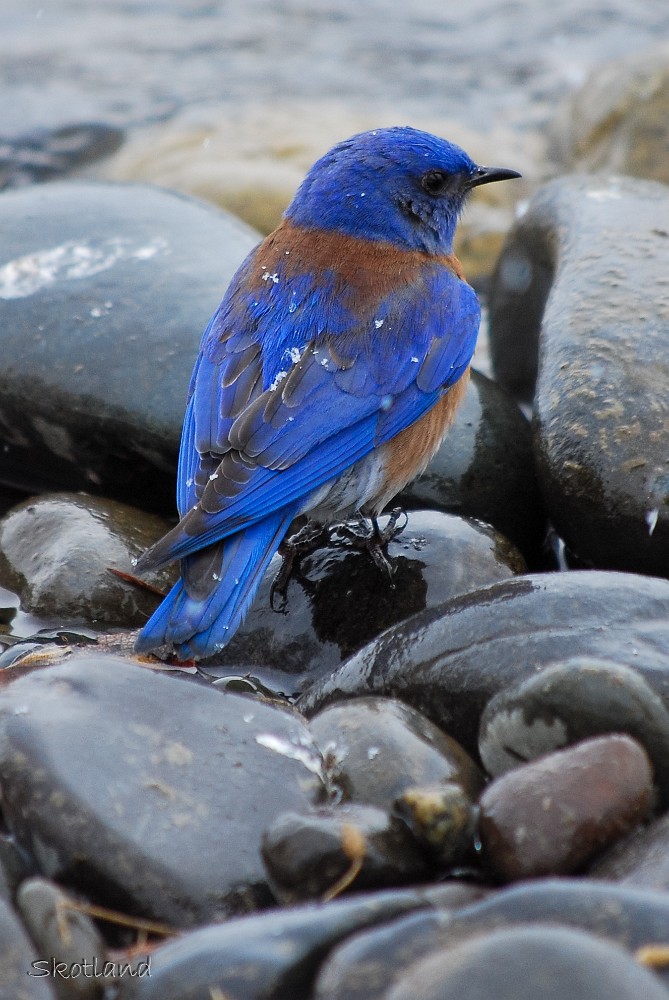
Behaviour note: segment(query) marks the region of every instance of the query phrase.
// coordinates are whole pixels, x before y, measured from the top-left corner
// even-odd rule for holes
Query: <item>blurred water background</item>
[[[5,132],[84,119],[100,119],[122,126],[138,126],[168,117],[190,106],[217,103],[230,110],[259,102],[269,106],[287,101],[341,102],[385,115],[391,110],[399,123],[417,117],[446,117],[483,131],[501,122],[518,129],[539,129],[550,119],[555,105],[602,61],[636,51],[669,36],[669,4],[664,0],[609,0],[593,3],[571,0],[468,0],[464,4],[437,0],[169,0],[1,0],[0,13],[0,128]]]

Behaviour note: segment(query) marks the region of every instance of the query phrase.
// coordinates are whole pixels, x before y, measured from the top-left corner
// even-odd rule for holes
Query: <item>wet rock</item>
[[[431,906],[429,890],[409,889],[383,892],[372,892],[319,905],[306,905],[228,921],[223,924],[198,929],[160,947],[151,955],[151,977],[121,981],[119,1000],[190,1000],[221,995],[231,1000],[301,1000],[311,995],[311,984],[324,954],[338,942],[364,928],[390,921],[403,914]]]
[[[301,690],[316,677],[328,674],[345,659],[391,625],[424,608],[436,605],[449,598],[522,571],[525,565],[518,551],[495,531],[487,526],[437,512],[411,511],[405,529],[387,545],[387,554],[393,570],[392,580],[374,564],[368,552],[352,541],[340,526],[325,532],[313,552],[298,559],[282,603],[277,594],[272,610],[270,588],[282,562],[277,554],[268,568],[248,617],[224,652],[213,657],[216,664],[251,666],[251,673],[272,688],[291,694]],[[383,528],[388,521],[381,517],[379,524]],[[270,664],[274,671],[263,669]]]
[[[653,1000],[666,1000],[667,992],[654,975],[642,967],[621,949],[587,933],[544,925],[496,931],[458,946],[440,951],[409,968],[383,996],[384,1000],[477,1000],[483,997],[494,997],[498,1000],[535,1000],[539,996],[548,1000],[609,1000],[613,995],[619,1000],[635,1000],[639,995]]]
[[[663,700],[669,700],[669,621],[666,614],[669,598],[669,581],[626,574],[586,571],[520,576],[455,599],[416,615],[385,633],[343,664],[330,678],[317,682],[297,703],[309,716],[333,701],[370,694],[398,697],[422,712],[475,755],[481,711],[494,695],[554,664],[556,660],[590,655],[626,665],[640,675]]]
[[[147,508],[173,512],[176,460],[189,378],[202,332],[236,268],[258,237],[236,219],[185,198],[140,185],[121,186],[80,181],[48,184],[4,193],[0,205],[0,298],[3,328],[0,337],[0,428],[5,444],[0,455],[0,481],[31,492],[59,489],[94,491]]]
[[[20,845],[35,857],[41,873],[67,887],[80,889],[96,902],[154,918],[181,927],[256,908],[271,901],[260,855],[261,833],[278,812],[308,809],[321,793],[320,760],[307,728],[297,715],[259,701],[149,671],[112,656],[79,654],[62,663],[17,679],[0,694],[0,758],[4,818]]]
[[[402,917],[386,927],[374,928],[353,937],[332,951],[319,972],[315,993],[317,1000],[369,1000],[386,995],[386,991],[411,965],[429,954],[490,932],[522,925],[546,923],[590,931],[633,952],[650,942],[665,941],[669,911],[669,896],[664,893],[640,891],[585,879],[564,878],[557,880],[543,879],[527,882],[492,894],[463,908],[420,912]],[[497,996],[494,990],[484,992],[484,996]]]
[[[169,528],[167,522],[155,515],[148,514],[115,501],[79,494],[53,494],[30,500],[16,507],[0,521],[0,584],[20,595],[22,610],[59,623],[69,622],[140,627],[156,606],[156,595],[113,575],[111,569],[133,574],[132,558],[136,558]],[[169,568],[148,576],[146,581],[166,592],[174,581],[175,571]]]
[[[102,996],[105,983],[104,978],[93,975],[96,965],[101,971],[105,965],[106,949],[103,940],[92,919],[85,913],[76,909],[76,902],[54,884],[44,879],[34,878],[22,884],[17,896],[17,906],[40,955],[63,966],[68,978],[59,976],[53,980],[57,993],[64,998],[97,998]],[[83,967],[85,962],[88,966],[88,973]]]
[[[539,190],[509,236],[491,290],[491,346],[495,372],[501,383],[529,398],[538,368],[534,407],[538,479],[551,521],[571,552],[582,564],[665,576],[669,562],[669,467],[666,454],[666,387],[669,380],[669,300],[665,264],[669,247],[669,193],[664,185],[624,178],[573,177],[552,182]]]
[[[481,520],[495,527],[518,546],[532,567],[537,568],[541,558],[541,547],[545,533],[545,518],[534,466],[531,427],[514,400],[498,385],[478,372],[473,371],[464,401],[458,411],[452,428],[425,471],[410,483],[395,501],[408,509],[427,507]]]
[[[635,670],[621,664],[592,658],[577,657],[551,666],[496,695],[487,705],[481,718],[479,741],[479,753],[488,773],[497,776],[525,761],[588,737],[609,732],[626,733],[634,737],[645,749],[653,764],[654,780],[660,791],[662,803],[667,803],[669,794],[669,711],[666,703]]]
[[[445,868],[474,862],[474,841],[477,824],[477,813],[471,800],[460,785],[452,783],[434,786],[416,786],[405,789],[395,802],[394,811],[404,821],[416,840],[420,843],[437,864]]]
[[[103,123],[77,123],[52,129],[38,128],[17,135],[0,137],[0,190],[51,180],[87,163],[114,153],[123,142],[123,130]]]
[[[647,815],[652,793],[652,769],[644,749],[629,736],[608,735],[586,741],[564,750],[554,752],[506,773],[488,786],[481,797],[479,831],[484,858],[497,876],[507,881],[540,876],[572,873],[638,825]]]
[[[590,868],[589,873],[591,877],[611,880],[629,886],[669,892],[669,814],[665,813],[617,844]]]
[[[283,813],[266,829],[262,842],[262,853],[274,895],[284,903],[292,903],[336,895],[344,891],[399,885],[425,878],[430,869],[427,859],[404,823],[383,810],[375,807],[354,804],[337,808],[322,809],[310,814]]]
[[[8,901],[13,900],[20,884],[33,873],[28,857],[18,848],[13,837],[6,832],[1,832],[0,837],[0,898]]]
[[[311,719],[309,726],[323,756],[329,783],[338,789],[344,800],[374,805],[388,810],[408,788],[419,785],[446,786],[456,784],[471,801],[477,800],[484,782],[483,774],[458,743],[410,706],[389,698],[362,697],[326,708]]]
[[[552,152],[565,171],[589,171],[612,172],[669,183],[669,142],[665,125],[669,114],[669,47],[666,43],[649,49],[644,49],[598,64],[583,85],[573,93],[558,114],[550,130]]]
[[[0,968],[2,972],[2,992],[8,1000],[54,1000],[55,994],[52,990],[52,979],[41,974],[43,966],[34,966],[40,959],[20,922],[7,902],[0,897]]]
[[[385,991],[401,973],[413,963],[444,943],[443,928],[450,916],[442,910],[424,910],[403,917],[386,925],[356,934],[333,949],[324,962],[318,974],[315,985],[314,1000],[371,1000],[385,995]],[[465,900],[464,905],[473,901]]]

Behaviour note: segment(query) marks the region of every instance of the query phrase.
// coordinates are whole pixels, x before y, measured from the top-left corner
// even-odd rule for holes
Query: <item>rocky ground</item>
[[[475,374],[453,430],[427,470],[400,497],[408,523],[389,547],[395,586],[335,528],[301,561],[278,610],[269,607],[271,567],[245,624],[223,655],[195,669],[134,656],[131,641],[172,580],[168,570],[141,589],[132,581],[132,560],[169,525],[184,397],[200,333],[238,263],[274,218],[305,155],[268,180],[264,194],[242,220],[217,207],[144,184],[171,163],[170,186],[190,192],[188,130],[173,122],[127,144],[104,167],[119,182],[51,179],[121,141],[113,128],[32,133],[5,148],[0,201],[1,453],[0,584],[6,591],[0,659],[0,995],[14,998],[97,997],[139,1000],[450,998],[669,998],[669,176],[666,153],[669,57],[661,47],[651,59],[606,65],[555,119],[547,184],[527,183],[528,201],[514,222],[512,203],[489,205],[465,226],[460,248],[467,269],[488,291],[491,375]],[[226,176],[226,190],[242,191],[242,170]]]

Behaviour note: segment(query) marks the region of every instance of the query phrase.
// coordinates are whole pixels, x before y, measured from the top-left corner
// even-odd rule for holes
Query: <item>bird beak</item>
[[[503,180],[522,177],[520,173],[514,170],[502,168],[479,166],[467,180],[467,188],[472,188],[480,185]]]

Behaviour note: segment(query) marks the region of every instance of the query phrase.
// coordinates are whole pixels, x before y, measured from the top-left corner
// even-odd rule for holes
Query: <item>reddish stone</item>
[[[574,872],[609,845],[630,832],[647,814],[653,790],[652,768],[645,750],[629,736],[613,734],[591,739],[547,755],[507,773],[490,784],[481,797],[480,837],[486,861],[497,875],[506,880]]]

